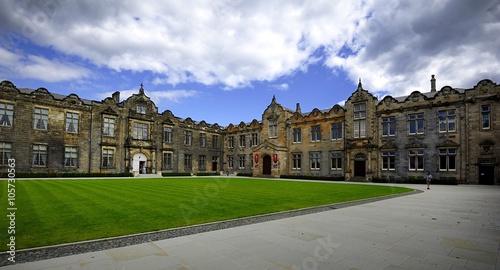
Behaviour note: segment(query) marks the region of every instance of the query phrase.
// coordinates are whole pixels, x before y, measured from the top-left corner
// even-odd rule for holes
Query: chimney
[[[296,106],[296,112],[303,113],[301,111],[300,104],[301,103],[297,103]]]
[[[431,92],[436,92],[436,82],[435,75],[431,75],[431,81],[430,79],[431,83]]]
[[[112,95],[112,99],[117,103],[121,102],[120,101],[120,92],[118,91],[114,92]]]

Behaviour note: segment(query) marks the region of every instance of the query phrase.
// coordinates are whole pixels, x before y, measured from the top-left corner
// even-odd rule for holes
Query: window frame
[[[32,158],[33,158],[32,162],[32,166],[35,167],[47,167],[48,165],[48,146],[44,144],[33,144],[32,147]],[[43,162],[39,162],[43,160],[44,164],[40,164]],[[40,148],[44,148],[43,150]],[[36,158],[35,156],[36,153]]]
[[[425,169],[425,153],[424,149],[409,149],[408,152],[408,170],[411,171],[424,171]],[[412,168],[412,159],[414,160],[413,163],[414,168]]]
[[[299,126],[298,128],[294,128],[292,129],[293,143],[302,143],[302,130]]]
[[[302,153],[292,153],[292,169],[295,170],[301,170],[302,160]]]
[[[439,133],[443,133],[456,132],[457,130],[457,125],[456,110],[454,109],[449,109],[447,110],[439,110],[438,113],[438,129]],[[454,128],[450,130],[450,124],[454,124]],[[442,130],[442,126],[443,124],[444,128]],[[454,112],[451,114],[449,113]],[[441,114],[444,113],[444,115]]]
[[[330,152],[330,169],[333,171],[342,171],[343,162],[343,153],[341,152],[336,151],[334,152]]]
[[[48,108],[34,107],[34,111],[33,118],[34,122],[33,129],[38,130],[43,130],[47,131],[48,129],[48,120],[49,110]],[[41,120],[41,125],[42,127],[39,126]],[[45,111],[46,113],[46,114],[44,113]]]
[[[396,117],[394,116],[384,116],[386,117],[382,117],[382,137],[392,137],[396,136],[396,127],[397,129],[396,122]]]
[[[445,171],[449,171],[456,172],[457,170],[457,164],[456,160],[457,152],[457,148],[439,148],[438,152],[439,158],[439,170],[445,172]],[[450,168],[450,162],[453,158],[453,164],[454,168]],[[444,163],[446,163],[442,165],[443,159],[444,157]],[[443,166],[443,165],[444,165],[444,169]]]
[[[385,171],[395,171],[396,155],[396,151],[394,150],[385,150],[387,151],[382,151],[381,155],[382,159],[382,164],[381,169]]]
[[[0,142],[0,166],[4,166],[9,165],[9,164],[8,160],[12,158],[12,143],[4,142]]]
[[[66,133],[77,134],[79,133],[79,124],[80,114],[75,112],[66,112],[65,123],[65,131]],[[75,130],[70,130],[70,128],[71,127]]]
[[[337,123],[333,123],[331,126],[331,140],[333,140],[338,141],[343,139],[343,123],[341,122]]]
[[[311,126],[311,142],[321,142],[321,126],[319,125],[313,125],[315,126]]]
[[[13,126],[14,112],[14,104],[9,103],[5,102],[0,102],[0,126],[5,127],[11,127]],[[6,119],[6,120],[4,119],[5,117]]]
[[[116,149],[112,148],[104,148],[102,149],[101,160],[101,168],[109,169],[111,168],[115,168],[115,163],[114,165],[115,159],[115,155]]]
[[[416,113],[408,114],[407,118],[408,126],[408,135],[420,135],[425,134],[425,113],[423,112],[418,112],[420,113]],[[415,124],[415,132],[412,132],[412,122],[414,126]],[[420,123],[422,124],[421,131],[420,130]]]
[[[77,168],[79,163],[78,161],[79,155],[79,148],[76,146],[65,146],[64,155],[64,167],[71,168]],[[69,165],[68,166],[68,161],[69,161]]]
[[[367,135],[366,128],[367,120],[366,122],[367,116],[367,103],[365,102],[360,102],[362,103],[357,103],[353,104],[353,120],[354,130],[353,137],[356,138],[365,138]]]
[[[481,117],[480,121],[481,125],[481,130],[491,130],[492,128],[491,109],[491,105],[489,104],[482,104],[480,105]],[[485,116],[487,116],[488,127],[485,127],[485,122],[484,124],[485,119]],[[484,108],[486,107],[487,109],[485,110]]]
[[[116,118],[114,117],[105,117],[107,116],[103,117],[103,122],[102,133],[104,137],[115,137],[115,128]]]

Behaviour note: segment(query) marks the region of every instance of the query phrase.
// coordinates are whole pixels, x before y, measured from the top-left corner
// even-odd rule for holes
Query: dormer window
[[[146,106],[142,105],[137,105],[136,108],[136,112],[140,114],[146,114]]]

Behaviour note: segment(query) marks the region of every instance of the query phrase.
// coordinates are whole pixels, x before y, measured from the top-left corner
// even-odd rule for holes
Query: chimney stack
[[[120,101],[120,92],[118,91],[114,92],[112,95],[112,99],[117,103],[121,102]]]
[[[431,81],[430,79],[431,83],[431,92],[436,92],[436,82],[435,75],[431,75]]]

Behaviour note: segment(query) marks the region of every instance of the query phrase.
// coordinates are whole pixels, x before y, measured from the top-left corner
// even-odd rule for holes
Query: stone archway
[[[361,153],[357,153],[354,160],[354,177],[366,177],[366,156],[363,154]]]
[[[267,155],[264,155],[263,158],[263,174],[266,175],[271,175],[272,171],[272,163],[271,156]]]
[[[132,165],[133,171],[139,173],[139,174],[146,173],[147,173],[146,169],[147,165],[147,158],[145,154],[141,153],[138,153],[134,155],[132,159]]]

